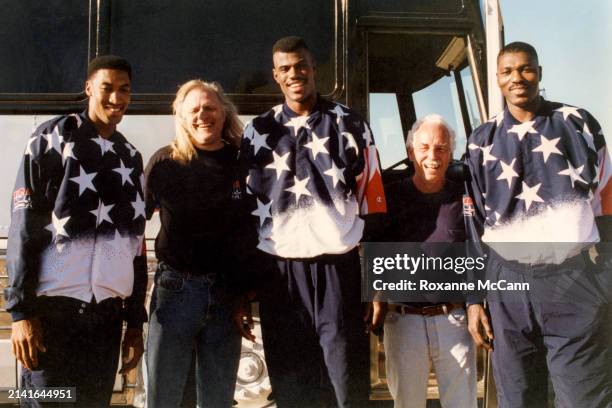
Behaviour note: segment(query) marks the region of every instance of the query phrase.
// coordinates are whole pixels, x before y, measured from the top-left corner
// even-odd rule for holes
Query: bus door
[[[481,124],[485,118],[484,101],[480,87],[476,86],[474,66],[469,63],[467,41],[462,36],[430,34],[400,34],[372,33],[367,35],[368,55],[368,115],[380,154],[383,171],[390,170],[393,166],[407,157],[405,146],[406,135],[416,120],[430,113],[440,114],[456,132],[456,143],[453,159],[460,159],[465,150],[466,140],[473,129]]]
[[[456,160],[461,159],[466,147],[466,140],[474,128],[480,125],[487,117],[485,93],[486,85],[481,19],[478,11],[478,21],[472,19],[473,28],[469,25],[454,24],[451,19],[424,26],[425,17],[405,19],[405,24],[398,24],[398,20],[387,20],[380,18],[374,21],[367,20],[358,29],[361,45],[358,52],[364,95],[364,110],[368,116],[379,152],[384,178],[402,174],[410,169],[405,142],[408,131],[417,119],[431,113],[440,114],[456,131],[456,145],[452,156]],[[386,382],[383,336],[370,336],[370,400],[387,400],[391,398]],[[488,371],[487,356],[484,351],[478,351],[478,398],[486,405]],[[432,371],[429,378],[428,399],[439,399],[436,377]]]

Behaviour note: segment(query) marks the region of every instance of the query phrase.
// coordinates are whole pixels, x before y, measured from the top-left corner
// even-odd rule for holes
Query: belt
[[[108,317],[117,317],[121,315],[123,307],[123,300],[118,297],[108,298],[98,303],[94,298],[91,302],[85,302],[74,298],[63,296],[41,296],[37,298],[37,306],[41,314],[62,314],[68,316],[75,314],[83,315],[85,312],[98,314]]]
[[[410,305],[406,305],[392,304],[388,306],[390,310],[403,315],[410,314],[426,316],[447,315],[451,311],[455,309],[463,307],[463,303],[442,303],[440,304],[432,305],[430,306],[418,307]]]
[[[200,280],[212,285],[220,279],[216,273],[194,273],[190,270],[178,270],[173,267],[167,263],[163,261],[159,261],[157,269],[161,272],[166,271],[171,271],[179,275],[185,279],[190,280]],[[155,282],[157,282],[157,278],[155,278]]]

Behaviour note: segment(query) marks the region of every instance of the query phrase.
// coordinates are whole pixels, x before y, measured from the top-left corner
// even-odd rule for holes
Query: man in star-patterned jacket
[[[500,52],[497,61],[497,79],[507,104],[504,111],[474,131],[468,141],[466,163],[470,170],[469,197],[464,198],[464,213],[472,239],[489,245],[488,280],[529,283],[529,290],[488,292],[491,322],[481,304],[474,302],[468,306],[469,331],[477,344],[492,350],[493,369],[500,407],[541,407],[547,405],[547,378],[549,373],[554,388],[556,407],[612,407],[612,383],[610,379],[610,268],[608,243],[612,238],[612,168],[601,127],[586,110],[545,100],[539,96],[540,67],[535,49],[529,44],[517,42],[506,45]],[[597,241],[600,252],[594,263],[588,251]]]
[[[85,113],[60,116],[40,125],[29,139],[18,175],[13,196],[11,225],[8,238],[7,261],[9,284],[5,291],[8,311],[12,314],[12,345],[15,356],[22,364],[22,387],[36,391],[44,387],[76,387],[74,396],[78,406],[108,407],[116,373],[124,318],[128,327],[123,343],[123,373],[135,367],[143,351],[142,325],[146,318],[144,303],[147,276],[143,242],[145,216],[142,182],[142,156],[116,129],[130,101],[131,67],[126,60],[113,56],[103,56],[90,61],[85,91],[90,98]],[[29,406],[46,405],[41,400],[22,400],[22,404]]]
[[[357,248],[363,232],[364,220],[359,216],[386,211],[377,154],[369,126],[350,109],[324,99],[317,94],[314,82],[315,67],[313,58],[303,39],[294,36],[280,39],[273,47],[274,77],[285,97],[285,103],[254,119],[245,129],[241,154],[247,173],[246,187],[251,199],[259,237],[258,249],[263,253],[260,267],[266,270],[259,290],[263,340],[272,387],[278,407],[317,407],[322,382],[331,381],[338,406],[355,406],[367,397],[367,372],[358,372],[358,361],[368,361],[367,345],[361,313],[360,290],[360,265]],[[360,343],[366,343],[365,350],[359,348]]]

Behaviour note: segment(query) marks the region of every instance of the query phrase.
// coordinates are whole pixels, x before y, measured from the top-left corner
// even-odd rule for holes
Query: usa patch
[[[13,192],[13,211],[32,208],[32,199],[31,197],[32,193],[30,189],[26,188],[19,188]]]
[[[475,211],[473,201],[471,197],[464,194],[463,199],[463,215],[466,216],[473,217],[475,213]]]
[[[234,200],[238,200],[242,199],[242,191],[240,187],[240,182],[237,180],[233,182],[231,197]]]

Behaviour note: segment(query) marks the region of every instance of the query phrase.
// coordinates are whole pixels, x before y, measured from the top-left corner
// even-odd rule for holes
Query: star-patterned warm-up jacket
[[[12,216],[7,249],[7,264],[9,284],[5,291],[7,307],[14,321],[36,316],[36,297],[41,296],[65,296],[89,303],[94,296],[97,303],[115,296],[126,300],[126,319],[131,327],[139,327],[146,319],[144,304],[147,277],[143,243],[145,219],[142,180],[143,168],[141,154],[117,131],[108,140],[100,137],[86,113],[57,117],[40,125],[29,139],[17,177],[12,203]]]
[[[470,236],[475,240],[486,242],[519,242],[576,243],[576,245],[551,246],[549,252],[538,246],[532,251],[512,251],[508,259],[530,264],[559,263],[577,254],[586,246],[600,240],[595,218],[602,215],[602,193],[609,183],[612,172],[610,159],[600,125],[586,110],[543,100],[540,109],[532,120],[521,123],[514,118],[507,108],[496,117],[476,129],[467,142],[466,163],[470,172],[469,195],[464,198],[464,211]]]
[[[246,179],[246,189],[252,200],[252,213],[257,219],[259,241],[258,248],[270,254],[285,258],[311,258],[325,254],[340,254],[348,252],[358,244],[363,234],[364,222],[360,215],[387,211],[377,154],[372,135],[368,125],[350,109],[319,97],[313,111],[307,116],[299,116],[285,104],[276,106],[266,113],[256,118],[246,126],[241,152],[242,162],[248,175]]]

